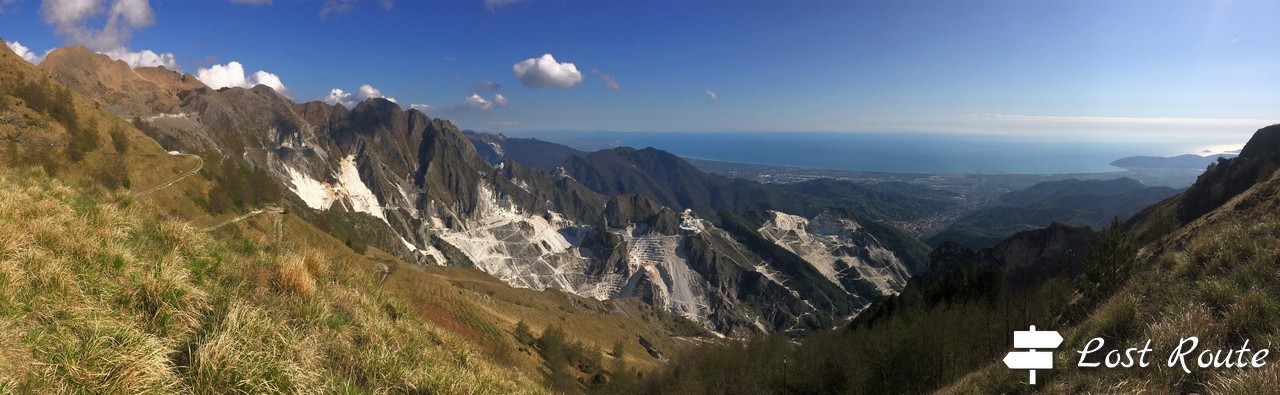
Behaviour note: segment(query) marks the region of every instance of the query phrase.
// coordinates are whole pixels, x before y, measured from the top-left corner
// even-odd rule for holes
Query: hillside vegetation
[[[123,120],[53,80],[6,49],[0,48],[0,385],[0,393],[492,393],[581,392],[607,384],[623,387],[660,365],[660,357],[692,344],[672,337],[706,335],[696,324],[630,299],[603,302],[560,293],[517,289],[476,270],[411,265],[361,241],[372,233],[361,225],[371,217],[308,210],[265,180],[260,170],[236,165],[215,155],[172,155],[144,133],[153,126],[145,119]],[[332,214],[322,229],[307,220]]]
[[[927,242],[935,246],[948,241],[958,242],[973,248],[993,246],[1013,234],[1022,231],[1040,228],[1058,222],[1081,226],[1106,227],[1115,217],[1125,220],[1147,207],[1180,192],[1171,187],[1147,186],[1128,177],[1108,180],[1082,180],[1074,179],[1041,182],[1021,190],[1010,192],[1001,196],[992,204],[964,215],[943,231],[928,238]]]
[[[362,388],[377,392],[414,390],[489,393],[507,393],[520,390],[524,379],[515,371],[493,365],[461,339],[409,315],[402,301],[378,296],[376,277],[350,264],[352,258],[270,242],[259,237],[215,239],[181,222],[157,218],[128,194],[87,187],[76,188],[30,173],[5,171],[0,174],[0,230],[0,307],[1,325],[0,392],[74,392],[111,393],[176,392],[215,393],[284,393],[346,391]]]
[[[1270,348],[1280,342],[1280,304],[1274,296],[1280,294],[1280,216],[1280,180],[1274,171],[1280,125],[1261,129],[1250,142],[1250,155],[1217,163],[1216,169],[1248,169],[1232,172],[1222,170],[1206,172],[1192,189],[1218,192],[1205,201],[1198,195],[1188,193],[1166,202],[1207,211],[1180,228],[1165,223],[1165,235],[1141,248],[1134,258],[1133,279],[1119,283],[1114,296],[1107,298],[1079,324],[1059,330],[1065,335],[1064,350],[1080,349],[1093,337],[1103,337],[1107,343],[1129,347],[1151,340],[1157,354],[1166,357],[1183,337],[1198,336],[1201,349],[1237,349],[1248,339],[1251,349]],[[1076,353],[1059,353],[1054,365],[1069,367],[1052,372],[1041,391],[1057,393],[1103,392],[1112,393],[1272,393],[1280,384],[1280,371],[1272,360],[1263,369],[1201,369],[1192,365],[1190,374],[1152,362],[1153,367],[1142,369],[1076,369]],[[947,392],[978,393],[1027,390],[1020,375],[994,364],[952,385]],[[1219,206],[1210,206],[1213,199],[1223,199],[1224,189],[1239,191]],[[1131,226],[1149,236],[1159,228],[1137,223]],[[1160,215],[1151,215],[1147,221],[1169,222]],[[1159,212],[1165,205],[1152,207]]]
[[[1183,337],[1198,336],[1201,350],[1235,350],[1248,341],[1251,349],[1273,348],[1280,340],[1280,269],[1280,177],[1274,172],[1280,151],[1280,125],[1259,130],[1240,157],[1215,164],[1188,192],[1152,206],[1126,225],[1116,220],[1099,233],[1060,225],[1016,234],[993,248],[974,251],[949,242],[930,254],[929,271],[918,277],[899,295],[885,299],[862,312],[847,328],[815,333],[795,344],[779,336],[686,352],[644,384],[649,392],[694,393],[921,393],[930,392],[974,394],[1013,393],[1273,393],[1280,384],[1280,368],[1271,359],[1263,369],[1201,369],[1191,362],[1191,373],[1161,365]],[[1058,330],[1066,339],[1055,355],[1054,370],[1039,372],[1039,385],[1028,385],[1026,372],[1009,369],[1000,361],[1012,348],[1010,333],[1033,326]],[[1110,348],[1142,347],[1149,338],[1156,350],[1150,368],[1077,368],[1078,351],[1094,337],[1102,337]]]

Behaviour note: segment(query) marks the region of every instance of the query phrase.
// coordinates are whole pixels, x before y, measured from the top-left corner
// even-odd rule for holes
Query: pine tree
[[[1122,224],[1118,218],[1113,218],[1112,225],[1100,233],[1083,264],[1083,273],[1081,281],[1081,289],[1088,304],[1092,305],[1101,301],[1110,295],[1129,278],[1137,252],[1137,246],[1131,235],[1125,232]]]

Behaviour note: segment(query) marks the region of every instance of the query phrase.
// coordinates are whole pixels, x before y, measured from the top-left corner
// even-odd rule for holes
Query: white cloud
[[[613,76],[607,73],[601,72],[599,70],[591,69],[592,73],[598,76],[604,83],[607,88],[613,91],[620,91],[620,86],[616,80]]]
[[[583,76],[572,62],[558,63],[551,54],[545,54],[540,57],[527,59],[513,65],[513,71],[516,77],[526,86],[533,88],[569,88],[583,81]]]
[[[716,102],[720,99],[717,93],[709,89],[706,89],[705,92],[707,96],[707,102],[711,103],[712,102]]]
[[[383,98],[396,104],[396,99],[384,96],[380,90],[369,84],[362,84],[354,94],[350,93],[338,88],[334,88],[326,95],[315,99],[332,105],[342,105],[350,109],[355,107],[359,103],[371,98]],[[427,111],[417,106],[427,106],[423,108],[432,108],[424,104],[413,104],[410,108],[418,108],[422,111]]]
[[[254,73],[248,80],[249,85],[259,85],[257,84],[265,85],[272,88],[278,92],[284,93],[288,90],[277,75],[260,70]]]
[[[410,109],[417,110],[424,113],[428,113],[434,109],[434,107],[428,104],[410,104]]]
[[[132,67],[163,66],[172,70],[180,70],[175,57],[172,53],[157,53],[151,50],[131,51],[126,45],[135,30],[155,24],[155,16],[148,0],[44,0],[40,11],[45,22],[54,26],[55,31],[58,35],[75,43],[83,45],[96,52],[127,63]],[[89,24],[105,20],[101,28]]]
[[[43,60],[43,56],[37,55],[29,50],[30,49],[17,42],[10,42],[6,41],[7,46],[21,58],[33,64],[38,64]]]
[[[487,110],[493,108],[493,103],[486,100],[477,94],[473,94],[465,99],[463,103],[470,107],[481,110]]]
[[[282,94],[287,94],[288,90],[277,75],[260,70],[247,77],[243,67],[239,62],[233,61],[223,65],[214,65],[208,68],[202,68],[198,69],[196,77],[211,88],[218,89],[226,87],[235,87],[250,88],[259,84],[267,86]]]
[[[123,47],[121,48],[100,52],[98,52],[114,59],[123,61],[129,64],[133,68],[162,66],[169,70],[181,70],[173,53],[166,53],[160,54],[150,50],[144,50],[135,52]]]
[[[324,19],[333,14],[339,14],[351,11],[355,6],[357,2],[356,0],[324,0],[322,8],[319,14],[320,19]]]
[[[269,5],[273,4],[273,0],[230,0],[230,3],[234,4],[255,5],[253,6],[262,5]]]
[[[464,105],[475,110],[485,111],[493,109],[507,106],[509,102],[504,96],[497,93],[492,101],[486,99],[477,94],[473,94],[464,100]]]
[[[352,94],[345,92],[338,88],[333,88],[328,95],[318,98],[317,100],[333,105],[342,105],[348,108],[353,108],[356,102],[351,98]]]
[[[486,9],[490,11],[494,11],[498,8],[512,4],[518,3],[525,0],[483,0],[484,5]]]
[[[136,29],[149,26],[154,23],[154,13],[147,0],[109,0],[109,7],[103,8],[108,3],[100,0],[45,0],[42,5],[41,12],[46,23],[53,24],[57,34],[96,51],[104,51],[123,47]],[[105,12],[105,23],[100,29],[87,25]]]
[[[384,96],[380,90],[368,84],[362,84],[357,91],[357,99],[362,102],[371,98],[382,98],[395,103],[396,99]]]

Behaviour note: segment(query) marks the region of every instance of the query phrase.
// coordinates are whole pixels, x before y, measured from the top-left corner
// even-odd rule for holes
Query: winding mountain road
[[[171,153],[172,156],[184,156],[193,157],[198,160],[198,165],[193,169],[185,173],[174,179],[151,188],[136,194],[137,197],[143,197],[155,192],[173,185],[193,175],[202,170],[204,163],[204,159],[198,155],[190,154],[184,154],[180,153],[176,154]]]
[[[263,213],[268,212],[275,214],[283,214],[284,210],[282,208],[271,206],[267,206],[269,207],[257,209],[245,214],[210,227],[205,228],[206,231],[211,231],[219,228],[228,225],[238,222]]]

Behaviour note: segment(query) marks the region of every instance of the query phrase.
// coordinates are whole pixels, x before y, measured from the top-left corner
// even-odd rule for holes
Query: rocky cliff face
[[[797,250],[814,249],[822,267],[831,266],[833,279],[797,275],[791,266],[780,267],[783,253],[762,256],[725,231],[681,206],[669,206],[645,194],[602,193],[584,185],[570,172],[541,170],[508,160],[485,160],[463,133],[451,123],[379,98],[367,100],[350,109],[318,102],[298,104],[267,87],[219,89],[180,85],[184,79],[155,70],[136,74],[140,81],[163,80],[182,89],[155,89],[155,101],[118,105],[114,110],[127,116],[138,110],[170,147],[265,172],[290,194],[283,204],[318,222],[339,220],[353,222],[370,244],[415,263],[475,267],[514,285],[536,289],[552,288],[600,299],[633,297],[688,318],[724,335],[827,327],[851,315],[867,303],[861,296],[839,290],[844,277],[870,278],[891,292],[904,274],[891,255],[860,238],[855,224],[827,225],[823,218],[805,231],[822,236],[779,244]],[[117,64],[69,58],[54,76],[75,80],[90,79]],[[82,93],[106,102],[122,91],[72,83]],[[685,183],[681,191],[706,191],[705,187]],[[670,191],[664,180],[645,180],[652,185]],[[688,168],[670,173],[677,178]]]
[[[881,294],[889,295],[901,291],[912,274],[903,261],[854,220],[838,217],[828,213],[820,214],[811,220],[803,217],[780,212],[769,212],[769,218],[758,231],[761,235],[804,259],[829,280],[849,292],[853,292],[853,282],[863,280],[871,282]]]
[[[573,178],[523,166],[510,160],[491,166],[453,124],[374,98],[349,111],[315,102],[296,106],[263,87],[249,90],[202,91],[185,99],[182,110],[227,158],[238,158],[256,167],[267,169],[308,208],[367,214],[386,224],[394,238],[377,246],[417,263],[471,266],[491,274],[512,285],[536,289],[552,288],[600,299],[634,297],[686,317],[722,334],[734,334],[825,326],[853,311],[809,307],[803,294],[787,290],[786,279],[708,222],[637,195],[605,195],[588,189]]]

